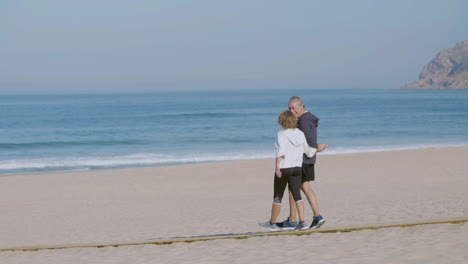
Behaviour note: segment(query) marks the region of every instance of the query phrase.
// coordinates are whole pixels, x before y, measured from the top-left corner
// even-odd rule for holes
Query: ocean
[[[308,110],[320,118],[318,130],[320,143],[327,143],[329,147],[322,155],[345,153],[374,152],[379,151],[468,145],[468,90],[382,90],[372,89],[296,90],[286,89],[281,90],[201,91],[184,91],[137,93],[69,94],[5,94],[0,96],[0,175],[63,171],[72,171],[151,166],[234,160],[273,158],[275,153],[274,141],[278,130],[277,115],[286,108],[290,97],[296,95],[302,98]]]

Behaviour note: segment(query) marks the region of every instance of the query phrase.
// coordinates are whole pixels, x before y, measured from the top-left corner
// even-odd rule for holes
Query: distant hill
[[[430,63],[424,66],[419,76],[419,80],[415,82],[400,87],[400,89],[468,89],[468,39],[459,43],[453,48],[441,51]]]

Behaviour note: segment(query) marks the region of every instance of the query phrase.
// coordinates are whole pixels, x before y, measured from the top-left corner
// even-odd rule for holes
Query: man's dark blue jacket
[[[317,138],[317,131],[318,123],[320,119],[314,115],[309,112],[306,112],[300,116],[298,120],[298,127],[304,134],[306,138],[308,145],[312,147],[317,148],[318,147]],[[316,160],[316,156],[315,154],[312,158],[308,158],[305,154],[303,157],[303,163],[306,164],[315,164]]]

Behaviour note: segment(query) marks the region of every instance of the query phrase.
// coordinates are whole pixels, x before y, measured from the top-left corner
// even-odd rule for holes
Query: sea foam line
[[[194,163],[198,163],[214,161],[223,161],[249,159],[254,159],[273,158],[275,154],[269,153],[231,153],[209,154],[198,153],[186,154],[159,154],[145,153],[143,154],[137,154],[120,156],[106,157],[88,157],[46,158],[7,160],[2,161],[0,165],[0,170],[38,169],[71,168],[96,168],[122,166],[137,166],[152,165],[171,164]]]
[[[271,151],[254,151],[234,152],[212,153],[202,153],[196,152],[185,154],[171,153],[173,154],[148,153],[103,157],[62,157],[40,158],[24,159],[6,160],[0,161],[0,174],[4,174],[10,171],[27,170],[31,172],[38,171],[68,171],[89,170],[106,168],[125,167],[152,166],[170,165],[179,164],[213,162],[240,160],[266,159],[275,157],[275,152],[273,148]],[[346,154],[406,150],[446,147],[461,147],[468,146],[468,144],[461,143],[459,144],[430,144],[395,146],[350,147],[330,147],[324,152],[318,155],[327,155]]]
[[[440,143],[436,144],[417,144],[395,145],[388,145],[361,147],[330,147],[325,151],[323,153],[319,153],[319,155],[329,155],[344,154],[365,153],[382,152],[389,151],[410,150],[425,149],[432,148],[455,147],[464,147],[468,146],[468,143]]]

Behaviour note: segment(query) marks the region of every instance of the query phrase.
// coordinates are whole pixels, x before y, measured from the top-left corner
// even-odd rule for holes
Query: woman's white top
[[[288,129],[280,130],[277,135],[276,144],[276,157],[284,156],[280,163],[280,168],[284,168],[301,167],[303,160],[303,154],[306,154],[309,158],[314,156],[316,152],[316,149],[309,146],[307,142],[303,132],[296,128],[294,129]]]

